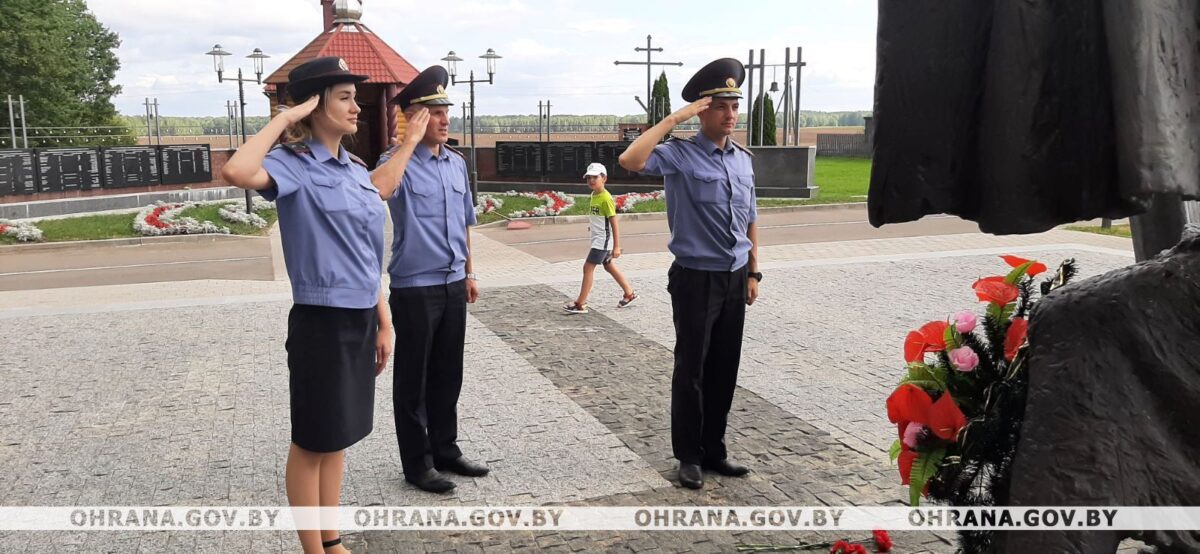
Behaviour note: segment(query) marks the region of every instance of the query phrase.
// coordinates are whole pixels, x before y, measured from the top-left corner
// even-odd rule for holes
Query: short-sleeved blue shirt
[[[301,304],[362,309],[376,306],[379,300],[385,209],[365,167],[353,162],[343,147],[336,158],[319,141],[310,140],[302,145],[276,146],[268,154],[262,165],[272,179],[272,187],[259,191],[263,197],[276,202],[285,261],[291,283],[294,303]]]
[[[468,253],[467,228],[477,223],[470,191],[466,163],[462,155],[442,145],[437,156],[425,144],[417,146],[408,162],[400,184],[388,202],[393,224],[392,256],[388,268],[392,289],[449,284],[466,278],[465,266]],[[394,148],[380,157],[379,166],[384,163],[398,150]]]
[[[643,174],[664,176],[668,223],[672,234],[668,246],[680,265],[686,268],[709,271],[734,271],[747,264],[752,244],[747,234],[749,225],[757,220],[756,197],[751,154],[734,145],[732,138],[727,139],[724,149],[719,148],[700,132],[694,137],[671,140],[656,147],[648,158]]]

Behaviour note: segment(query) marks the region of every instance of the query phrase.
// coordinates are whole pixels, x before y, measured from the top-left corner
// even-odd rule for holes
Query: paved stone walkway
[[[461,406],[461,445],[470,455],[488,461],[494,471],[482,479],[459,478],[454,496],[427,495],[403,484],[391,420],[391,369],[378,382],[375,432],[349,451],[343,502],[349,505],[899,505],[905,494],[884,452],[894,436],[882,404],[900,376],[903,333],[930,319],[977,306],[970,282],[1005,269],[996,254],[1010,252],[1054,263],[1068,256],[1080,261],[1081,278],[1133,263],[1129,241],[1065,231],[1018,237],[966,235],[764,247],[766,279],[760,301],[749,310],[742,370],[730,423],[730,455],[755,469],[743,480],[712,476],[700,493],[676,487],[669,443],[668,394],[673,340],[665,278],[669,254],[646,254],[619,259],[642,296],[630,309],[616,310],[617,287],[599,275],[589,315],[567,316],[557,307],[576,293],[579,262],[550,263],[475,235],[476,266],[484,278],[484,296],[469,318],[466,379]],[[0,503],[7,505],[284,505],[283,470],[288,439],[286,366],[282,347],[289,301],[286,282],[196,281],[0,294]],[[745,532],[543,533],[370,533],[346,535],[355,551],[504,551],[520,549],[729,552],[742,543],[791,543],[819,538],[819,534]],[[297,551],[294,533],[19,533],[0,534],[0,551]],[[951,534],[896,534],[898,552],[953,552]]]

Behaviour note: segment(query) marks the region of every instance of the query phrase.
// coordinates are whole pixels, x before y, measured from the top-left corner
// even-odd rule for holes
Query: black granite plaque
[[[535,142],[498,142],[496,146],[497,166],[497,174],[503,177],[540,177],[543,172],[543,144]]]
[[[595,160],[595,143],[589,142],[552,142],[545,145],[545,175],[555,180],[576,181],[582,179],[588,164]]]
[[[116,188],[140,186],[151,186],[159,184],[159,165],[157,148],[150,146],[140,146],[136,147],[105,147],[100,150],[104,166],[103,187],[108,188]]]
[[[162,184],[174,184],[205,183],[212,180],[211,156],[209,145],[166,145],[158,147],[158,154],[160,162],[160,180]]]
[[[39,183],[39,192],[67,192],[88,190],[101,187],[101,164],[99,150],[94,148],[53,148],[37,150]]]
[[[33,150],[8,149],[0,151],[0,196],[26,194],[32,194],[38,192],[38,188],[36,156]]]

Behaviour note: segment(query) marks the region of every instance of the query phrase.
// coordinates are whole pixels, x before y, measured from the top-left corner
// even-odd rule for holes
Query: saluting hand
[[[682,108],[670,115],[675,125],[681,124],[702,112],[708,108],[712,101],[712,97],[704,97]]]
[[[321,97],[317,93],[304,102],[295,106],[289,108],[281,112],[278,117],[282,118],[287,122],[289,126],[294,124],[300,121],[313,112],[316,108]]]
[[[393,138],[397,144],[409,143],[414,144],[418,143],[424,138],[430,118],[428,109],[422,106],[404,126],[404,135]],[[403,113],[397,113],[397,124],[401,120],[400,119],[405,117]],[[397,130],[402,126],[396,124]]]

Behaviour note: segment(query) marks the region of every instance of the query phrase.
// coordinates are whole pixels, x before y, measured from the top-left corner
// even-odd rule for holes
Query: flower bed
[[[210,221],[201,222],[189,217],[179,217],[180,212],[197,205],[195,202],[171,203],[155,202],[157,203],[147,206],[137,213],[133,222],[134,231],[143,236],[158,236],[192,234],[230,234],[229,228],[217,225]]]
[[[556,216],[574,206],[575,202],[574,198],[568,194],[556,191],[543,191],[532,193],[510,191],[505,194],[542,200],[543,205],[533,209],[524,211],[513,211],[508,217],[517,218]]]
[[[480,215],[495,212],[504,205],[503,200],[495,196],[484,194],[480,194],[477,198],[477,202],[475,208],[476,215]]]
[[[665,191],[657,191],[650,193],[630,193],[619,195],[614,197],[614,202],[618,213],[627,213],[633,211],[633,207],[637,204],[642,202],[660,200],[665,198]]]
[[[264,229],[268,224],[267,220],[256,213],[247,214],[244,202],[236,202],[222,205],[218,211],[219,216],[225,221],[230,223],[243,224],[251,226],[257,229]],[[258,197],[254,197],[252,203],[252,210],[256,212],[275,208],[275,203],[264,200]]]
[[[0,219],[0,235],[4,235],[12,237],[19,242],[37,242],[43,240],[43,232],[33,224],[25,222],[18,222],[4,219]]]

